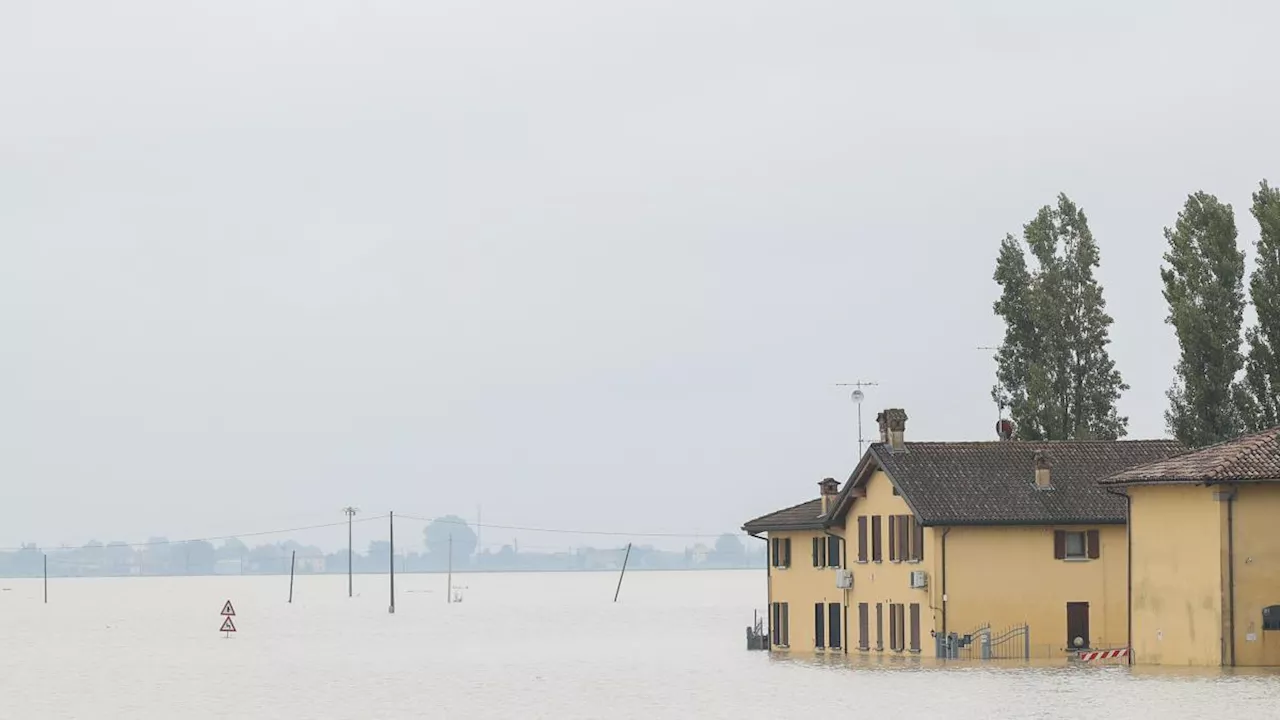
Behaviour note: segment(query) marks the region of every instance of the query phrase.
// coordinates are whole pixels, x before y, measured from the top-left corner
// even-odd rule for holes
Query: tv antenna
[[[865,398],[865,394],[862,389],[863,387],[878,386],[878,382],[860,380],[850,383],[840,383],[834,384],[838,387],[852,387],[856,388],[850,394],[850,399],[858,406],[858,445],[859,449],[858,458],[860,462],[862,456],[864,443],[862,431],[862,404]]]

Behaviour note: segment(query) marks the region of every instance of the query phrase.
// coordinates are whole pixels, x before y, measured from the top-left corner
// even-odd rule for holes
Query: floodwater
[[[815,715],[980,720],[1011,718],[1280,718],[1280,673],[1151,672],[1120,667],[1010,666],[889,664],[779,660],[745,649],[744,629],[764,600],[764,571],[629,572],[614,605],[615,574],[455,574],[463,602],[448,604],[443,575],[397,575],[396,613],[389,615],[387,577],[356,576],[354,598],[348,598],[345,576],[298,576],[293,604],[288,604],[289,577],[54,579],[43,605],[40,580],[0,580],[0,719],[58,719],[196,720],[200,718],[366,720],[385,718],[716,718],[781,720]],[[220,634],[222,603],[231,599],[238,631],[230,640]]]

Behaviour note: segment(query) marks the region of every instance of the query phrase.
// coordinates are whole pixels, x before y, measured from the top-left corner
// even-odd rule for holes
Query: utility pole
[[[862,403],[865,398],[865,394],[862,390],[863,387],[874,386],[878,386],[878,382],[864,381],[859,380],[851,383],[837,383],[836,387],[855,387],[850,396],[852,401],[857,404],[858,412],[858,461],[862,459],[864,442],[862,430]]]
[[[447,598],[447,602],[452,603],[452,533],[449,534],[448,553]]]
[[[349,532],[348,545],[348,569],[349,591],[349,598],[353,596],[353,534],[352,532],[353,518],[358,511],[358,509],[352,506],[348,506],[342,510],[348,516],[348,528]]]
[[[394,511],[389,512],[389,552],[390,584],[390,598],[389,613],[394,615],[395,609],[395,582],[394,559]]]

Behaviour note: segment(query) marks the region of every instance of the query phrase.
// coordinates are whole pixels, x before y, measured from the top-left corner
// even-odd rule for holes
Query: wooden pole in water
[[[616,603],[620,590],[620,589],[627,564],[631,547],[631,543],[628,544],[624,558],[624,561],[615,593],[614,602]]]
[[[296,549],[291,554],[290,578],[289,593],[289,599],[288,601],[291,605],[292,601],[294,582],[294,573],[296,561]]]
[[[394,615],[395,609],[395,582],[394,559],[394,512],[389,512],[389,542],[390,598],[389,613]]]
[[[48,583],[47,560],[47,553],[43,557],[44,578],[43,582],[44,596],[44,603],[47,604],[48,598]]]
[[[452,603],[452,597],[452,534],[449,535],[448,552],[448,564],[447,587],[447,602]]]

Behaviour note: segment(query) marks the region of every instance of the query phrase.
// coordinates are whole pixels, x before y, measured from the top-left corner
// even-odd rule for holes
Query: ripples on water
[[[674,718],[791,719],[831,712],[831,717],[874,713],[885,717],[984,720],[1011,718],[1204,718],[1280,719],[1280,672],[1130,669],[1122,666],[931,664],[851,658],[779,658],[745,650],[744,629],[765,599],[762,572],[628,573],[617,605],[611,603],[616,575],[600,573],[456,575],[454,584],[466,586],[461,604],[446,604],[444,576],[398,576],[397,614],[388,615],[386,577],[356,577],[357,598],[346,598],[346,577],[299,577],[289,606],[287,577],[53,580],[49,606],[41,604],[39,581],[0,580],[0,608],[6,621],[0,632],[0,719],[87,718],[194,720],[198,718],[368,720],[379,718]],[[235,600],[239,633],[228,641],[217,633],[222,602]]]

